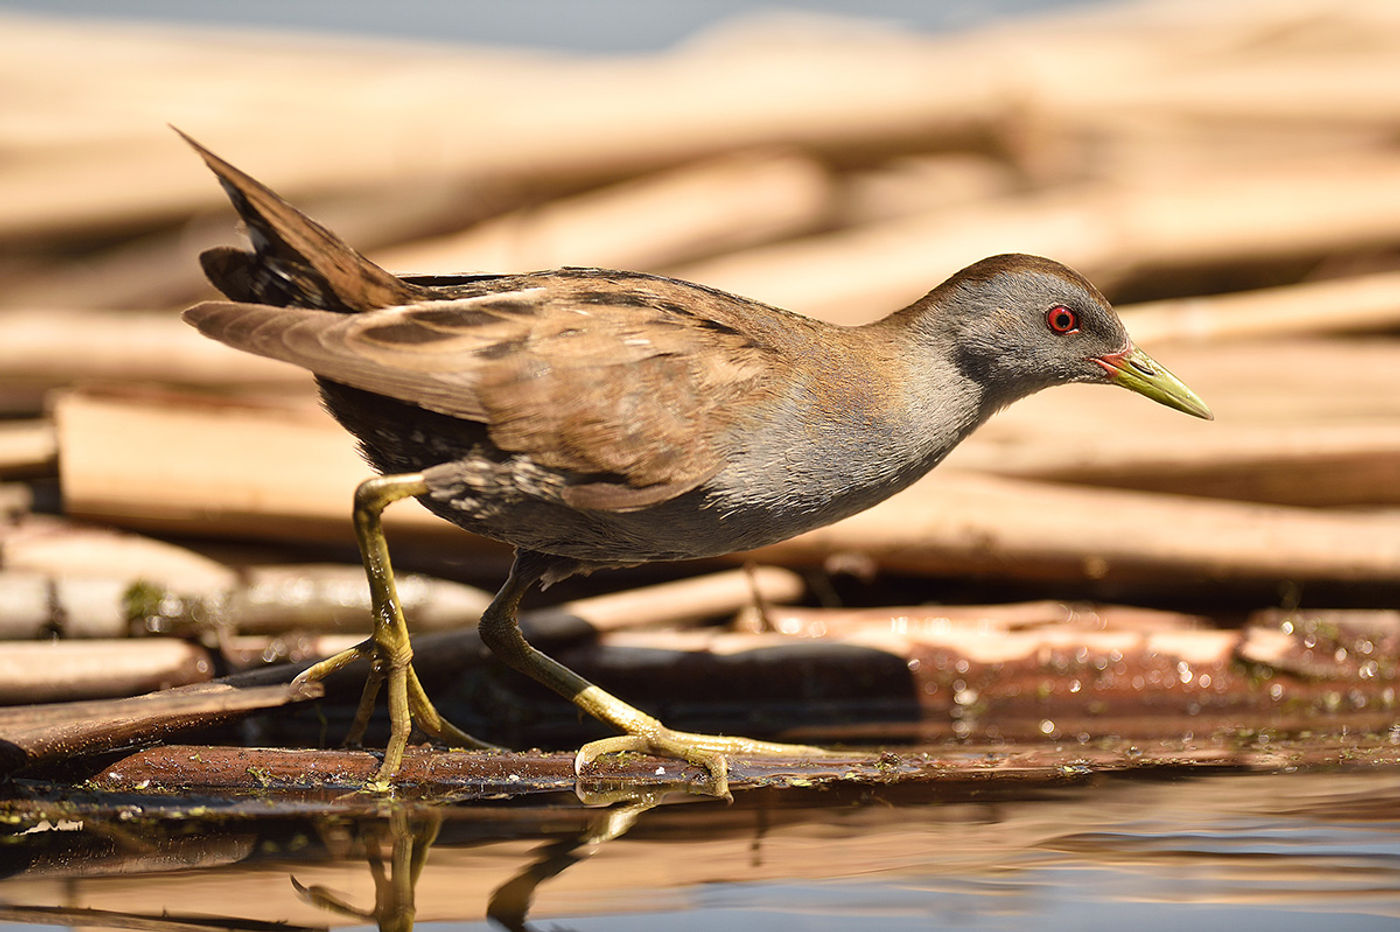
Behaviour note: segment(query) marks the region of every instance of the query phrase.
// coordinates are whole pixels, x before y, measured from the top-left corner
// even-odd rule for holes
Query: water
[[[733,805],[673,796],[660,805],[587,809],[558,794],[522,803],[410,806],[360,799],[347,817],[345,800],[258,798],[211,804],[212,819],[187,815],[208,801],[97,797],[79,801],[65,822],[11,838],[1,850],[10,875],[0,883],[1,917],[19,928],[47,920],[90,927],[190,928],[173,920],[249,930],[280,921],[303,927],[421,929],[742,930],[1103,929],[1392,929],[1400,919],[1400,775],[1361,770],[1287,774],[1096,778],[1069,785],[969,784],[952,791],[933,785],[740,792]],[[20,906],[98,910],[102,913],[27,914]]]

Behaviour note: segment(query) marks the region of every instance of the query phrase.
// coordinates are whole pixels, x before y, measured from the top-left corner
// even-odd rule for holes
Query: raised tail
[[[180,130],[174,130],[198,152],[217,177],[247,228],[254,252],[221,246],[201,253],[200,261],[207,276],[220,291],[234,301],[280,306],[300,306],[342,312],[355,312],[374,308],[407,304],[428,296],[426,291],[387,272],[253,178],[212,153]]]

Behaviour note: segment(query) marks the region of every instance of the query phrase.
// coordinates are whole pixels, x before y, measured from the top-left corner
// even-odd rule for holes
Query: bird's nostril
[[[1137,359],[1129,360],[1129,364],[1142,375],[1151,377],[1157,375],[1156,370]]]

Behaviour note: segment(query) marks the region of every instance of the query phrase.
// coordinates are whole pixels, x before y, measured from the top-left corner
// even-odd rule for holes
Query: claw
[[[575,756],[574,767],[576,778],[582,778],[583,769],[603,755],[630,752],[655,755],[666,758],[681,760],[703,767],[710,776],[704,787],[704,793],[732,801],[728,780],[728,763],[724,754],[699,748],[686,738],[698,737],[668,730],[654,735],[628,734],[596,740],[582,746]]]

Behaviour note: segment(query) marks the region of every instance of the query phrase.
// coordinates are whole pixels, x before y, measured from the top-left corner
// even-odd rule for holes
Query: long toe
[[[703,767],[709,777],[700,789],[702,793],[728,799],[732,798],[728,786],[728,763],[723,753],[699,749],[678,738],[682,733],[666,730],[652,735],[629,734],[596,740],[582,746],[575,756],[575,773],[577,778],[582,778],[583,771],[600,757],[611,754],[636,753],[684,761]]]
[[[709,778],[701,790],[709,795],[729,798],[729,758],[757,758],[806,759],[826,756],[832,753],[818,747],[767,742],[744,737],[692,733],[662,728],[655,730],[601,739],[584,745],[575,756],[575,772],[580,778],[585,769],[604,755],[632,752],[685,761],[704,768]]]

